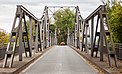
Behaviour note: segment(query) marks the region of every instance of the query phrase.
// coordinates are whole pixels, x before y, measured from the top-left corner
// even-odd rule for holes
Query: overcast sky
[[[0,28],[4,29],[8,32],[10,32],[12,27],[13,21],[15,14],[16,9],[16,5],[22,5],[28,9],[30,11],[37,17],[40,18],[41,16],[45,5],[47,6],[51,6],[52,4],[52,6],[56,5],[60,6],[65,5],[66,7],[66,5],[70,6],[68,5],[75,6],[73,5],[78,6],[79,6],[81,14],[84,19],[93,11],[101,4],[102,4],[100,0],[0,0]]]

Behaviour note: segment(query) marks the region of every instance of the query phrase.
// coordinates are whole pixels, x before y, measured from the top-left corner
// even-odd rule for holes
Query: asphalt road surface
[[[41,57],[35,62],[33,64],[23,71],[22,72],[22,73],[27,74],[97,74],[96,70],[92,67],[82,58],[71,48],[67,46],[55,46],[53,47]]]

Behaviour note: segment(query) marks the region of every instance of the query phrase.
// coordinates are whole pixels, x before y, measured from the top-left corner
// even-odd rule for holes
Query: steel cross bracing
[[[112,62],[110,54],[111,55],[115,56],[114,57],[114,61],[116,68],[117,66],[117,61],[115,49],[111,33],[110,32],[110,26],[108,24],[108,19],[106,10],[106,6],[104,5],[100,5],[95,11],[90,14],[87,18],[83,20],[80,14],[79,9],[80,8],[77,8],[76,13],[75,28],[74,32],[70,33],[70,44],[78,48],[80,48],[81,51],[84,51],[88,53],[89,49],[91,49],[91,53],[90,53],[93,58],[94,56],[94,52],[96,52],[96,58],[97,56],[98,50],[100,53],[100,61],[103,61],[103,55],[106,54],[107,54],[109,65],[110,66],[112,66]],[[88,42],[88,38],[90,38],[90,42],[91,42],[89,46]],[[111,38],[110,39],[110,40],[108,43],[107,37]],[[91,32],[90,30],[89,28],[91,28]],[[97,28],[94,29],[94,27],[95,27]],[[78,17],[80,16],[81,18]],[[95,29],[95,33],[94,32]]]
[[[113,54],[114,56],[115,65],[117,66],[116,59],[115,49],[113,43],[111,34],[109,30],[110,30],[108,23],[106,11],[106,9],[104,5],[101,5],[92,13],[85,19],[82,18],[80,11],[78,6],[45,6],[42,17],[40,19],[36,18],[33,14],[24,7],[21,5],[17,5],[17,8],[13,25],[11,32],[10,38],[5,55],[4,64],[3,62],[3,67],[8,67],[6,66],[12,67],[14,61],[14,57],[17,49],[17,45],[19,45],[18,51],[19,57],[19,61],[22,61],[22,53],[25,52],[26,57],[28,56],[27,52],[29,52],[29,57],[33,56],[32,52],[34,49],[34,53],[36,53],[40,51],[42,51],[46,48],[51,46],[57,44],[57,26],[55,29],[55,33],[51,32],[50,29],[50,25],[51,23],[49,22],[53,17],[55,15],[55,11],[62,9],[65,10],[65,8],[69,8],[72,9],[73,12],[75,12],[75,17],[74,30],[71,34],[69,31],[69,27],[68,29],[67,44],[70,45],[71,45],[80,49],[80,51],[86,51],[84,52],[88,53],[90,48],[91,50],[91,54],[92,58],[94,56],[94,52],[96,52],[96,58],[98,50],[100,50],[100,60],[103,61],[103,51],[106,51],[108,56],[109,65],[111,66],[110,54]],[[107,36],[111,37],[110,38],[110,42],[107,42]],[[90,46],[88,43],[88,39],[89,37],[91,41]],[[97,38],[98,36],[98,42],[96,46],[96,43]],[[96,27],[95,32],[94,34],[94,27]],[[112,51],[108,51],[111,47]],[[100,31],[98,31],[98,26],[100,29]],[[106,31],[105,27],[106,25],[107,29]],[[95,20],[97,21],[95,25]],[[91,24],[88,22],[91,21]],[[91,28],[91,33],[90,30],[90,26]],[[10,60],[7,59],[10,57]],[[97,20],[95,19],[97,16]],[[103,43],[105,43],[105,47],[104,45]],[[26,23],[29,22],[29,24]],[[19,21],[18,23],[16,22]],[[28,30],[29,28],[29,32]],[[8,62],[9,61],[11,62]],[[7,64],[8,63],[10,64]]]
[[[15,16],[11,32],[10,37],[10,38],[7,48],[5,55],[4,64],[3,62],[3,67],[12,67],[14,61],[14,57],[17,50],[18,51],[17,54],[19,54],[19,61],[22,61],[22,55],[24,51],[27,58],[28,54],[26,53],[29,52],[29,57],[32,57],[33,56],[32,51],[34,48],[34,53],[41,51],[43,51],[45,47],[46,48],[53,45],[55,43],[53,42],[55,37],[54,33],[50,32],[49,31],[49,21],[47,13],[49,12],[47,12],[47,8],[46,6],[43,14],[43,15],[41,19],[36,18],[33,14],[24,7],[21,5],[17,5],[16,13]],[[16,45],[19,45],[19,48],[17,48],[18,46]],[[29,23],[28,25],[27,22],[29,22]],[[28,30],[29,28],[29,32]],[[29,18],[29,21],[28,20]]]
[[[75,13],[75,17],[74,30],[73,32],[69,34],[69,43],[74,46],[78,48],[80,48],[80,51],[82,47],[82,43],[81,38],[83,37],[80,36],[83,30],[82,28],[84,24],[84,21],[82,17],[78,6],[76,8],[75,6],[76,12]]]
[[[117,61],[115,49],[111,33],[110,32],[110,26],[108,24],[108,19],[106,10],[106,6],[104,5],[100,5],[97,9],[88,16],[85,20],[86,24],[87,24],[90,25],[91,26],[91,55],[92,57],[94,56],[94,52],[96,52],[96,58],[97,56],[98,50],[100,53],[100,61],[103,61],[103,55],[106,54],[107,54],[108,58],[109,66],[112,66],[111,56],[110,56],[111,54],[115,56],[114,57],[115,66],[117,66]],[[110,39],[109,43],[107,39],[109,37]],[[94,27],[96,27],[95,32],[94,34]],[[91,25],[90,24],[90,20],[91,21]],[[96,24],[95,22],[96,20]]]

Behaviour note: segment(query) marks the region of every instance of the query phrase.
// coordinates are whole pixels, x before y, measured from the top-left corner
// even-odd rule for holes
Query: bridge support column
[[[45,45],[44,40],[44,30],[42,30],[42,52],[44,49],[44,45],[45,47],[44,43]]]
[[[42,21],[41,19],[40,25],[39,29],[40,27],[40,39],[41,43],[40,41],[41,45],[40,50],[42,51],[43,50],[42,47],[43,47],[42,42]]]
[[[94,37],[93,39],[94,35],[94,16],[91,20],[91,57],[93,57],[93,43]]]
[[[18,25],[19,29],[19,61],[22,61],[22,54],[24,51],[23,43],[22,36],[23,32],[22,31],[22,19],[20,17],[19,23],[19,27]]]
[[[44,20],[42,20],[42,25],[41,23],[42,27],[42,52],[44,50],[45,44],[45,35],[44,24]]]
[[[45,9],[46,7],[45,12],[45,18],[46,30],[46,48],[49,47],[49,26],[48,13],[48,7],[46,5]]]
[[[54,44],[57,45],[57,28],[55,28],[55,33]]]
[[[32,53],[32,43],[33,39],[32,32],[32,18],[29,17],[29,21],[30,29],[30,41],[29,39],[30,45],[30,50]]]
[[[75,48],[75,34],[73,32],[72,36],[73,40],[73,45]]]
[[[68,31],[67,40],[67,45],[69,45],[70,41],[69,33],[69,29],[68,27]]]
[[[81,48],[82,45],[81,34],[82,28],[80,27],[84,24],[81,22],[81,20],[79,20],[80,22],[79,29],[79,48],[81,51],[82,47]]]
[[[103,19],[100,15],[100,61],[103,61],[103,45],[104,47],[103,40],[104,40],[103,37],[104,33],[103,32],[103,21],[102,23]]]
[[[74,44],[75,42],[75,47],[77,47],[77,23],[75,23],[75,37],[74,40],[75,38]]]
[[[88,31],[87,33],[88,29],[88,25],[89,27],[88,23],[88,21],[85,26],[86,26],[85,29],[86,27],[85,32],[86,32],[85,35],[85,51],[88,52],[88,46],[87,42],[89,41],[87,41],[88,35],[87,36]]]
[[[51,37],[52,39],[51,34],[50,32],[49,37],[49,46],[53,45],[51,44],[52,42]]]
[[[36,22],[35,25],[36,34],[35,45],[35,52],[38,52],[38,26]]]

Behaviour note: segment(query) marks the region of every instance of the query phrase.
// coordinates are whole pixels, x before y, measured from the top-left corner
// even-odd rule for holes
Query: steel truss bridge
[[[109,66],[112,66],[111,62],[111,58],[110,54],[113,54],[114,56],[114,62],[116,67],[117,65],[117,61],[114,44],[113,45],[113,40],[110,32],[110,28],[108,24],[108,19],[105,5],[101,5],[90,14],[87,18],[83,19],[78,6],[45,6],[43,13],[41,18],[39,18],[35,17],[32,13],[23,6],[21,5],[17,5],[17,7],[13,24],[10,36],[10,40],[9,40],[5,55],[3,66],[3,68],[7,67],[11,68],[14,62],[14,58],[17,45],[18,47],[19,45],[19,61],[21,61],[23,60],[22,53],[25,53],[26,57],[31,57],[33,56],[32,51],[34,48],[34,52],[35,54],[44,50],[49,47],[54,46],[52,45],[57,45],[57,33],[55,28],[55,33],[51,32],[50,29],[50,25],[49,20],[54,16],[55,10],[56,9],[61,9],[70,8],[74,10],[71,10],[75,12],[75,16],[74,31],[71,33],[70,34],[68,30],[67,43],[69,45],[78,48],[81,52],[85,52],[88,53],[90,48],[91,52],[91,57],[97,57],[98,52],[100,52],[100,61],[103,61],[105,53],[107,54]],[[108,36],[110,39],[110,41],[107,40]],[[88,41],[90,41],[90,44],[88,44]],[[30,23],[29,24],[29,25],[26,24]],[[96,52],[96,54],[93,53]],[[10,60],[7,59],[10,58]],[[34,26],[33,24],[34,22]],[[111,48],[111,52],[110,50]],[[33,33],[34,32],[36,33]]]

